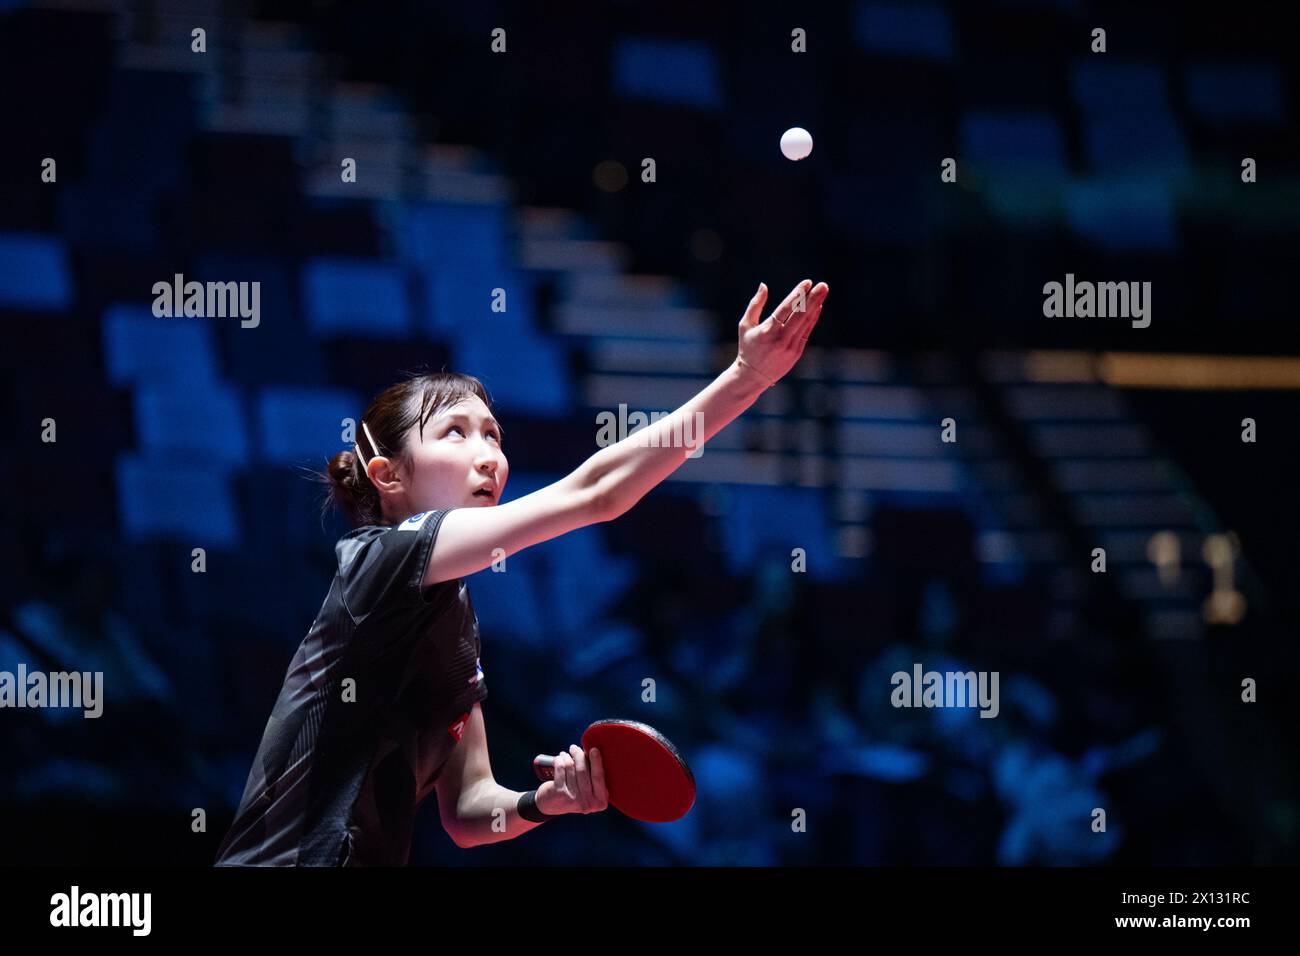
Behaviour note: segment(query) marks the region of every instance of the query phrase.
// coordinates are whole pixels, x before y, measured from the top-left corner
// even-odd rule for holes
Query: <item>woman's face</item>
[[[501,429],[481,399],[471,396],[431,418],[425,425],[422,440],[416,423],[408,435],[406,450],[409,465],[401,469],[406,487],[408,515],[431,510],[496,505],[499,501],[508,476],[508,463],[502,448]],[[475,494],[486,487],[491,493]]]

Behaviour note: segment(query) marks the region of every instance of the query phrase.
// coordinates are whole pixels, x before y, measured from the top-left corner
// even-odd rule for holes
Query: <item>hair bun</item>
[[[328,469],[330,479],[335,483],[347,487],[355,484],[357,479],[355,468],[357,461],[356,455],[351,451],[341,451],[329,463]]]

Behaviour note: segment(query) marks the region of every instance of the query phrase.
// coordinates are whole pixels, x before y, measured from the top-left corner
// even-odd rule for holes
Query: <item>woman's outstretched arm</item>
[[[590,457],[587,463],[595,477],[597,496],[607,521],[622,514],[682,465],[692,449],[682,447],[683,436],[690,436],[695,447],[706,442],[752,405],[762,392],[786,374],[799,361],[829,290],[825,282],[813,287],[809,280],[799,283],[765,321],[759,321],[767,295],[766,286],[761,284],[739,323],[737,359],[704,389],[677,410]]]
[[[681,445],[687,435],[697,448],[751,406],[763,390],[784,376],[797,362],[818,319],[829,287],[803,280],[765,320],[759,321],[767,296],[767,287],[761,284],[739,323],[737,359],[700,393],[672,413],[592,455],[569,475],[524,497],[492,507],[452,509],[443,520],[423,579],[426,586],[477,572],[510,555],[573,530],[622,515],[684,462],[693,449]]]

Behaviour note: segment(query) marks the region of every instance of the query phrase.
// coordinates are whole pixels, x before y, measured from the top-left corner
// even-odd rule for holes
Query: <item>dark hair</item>
[[[478,397],[492,411],[491,401],[482,383],[476,377],[456,372],[412,373],[407,379],[389,387],[376,396],[356,426],[356,443],[367,462],[377,455],[400,460],[406,456],[406,433],[418,422],[421,435],[429,419],[467,398]],[[327,502],[343,509],[350,521],[356,526],[385,523],[379,494],[353,450],[345,450],[332,457],[322,478],[330,485]],[[372,448],[371,435],[378,446]],[[368,436],[361,421],[369,428]]]

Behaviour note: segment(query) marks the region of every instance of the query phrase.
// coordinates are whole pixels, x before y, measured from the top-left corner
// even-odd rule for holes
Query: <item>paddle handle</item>
[[[534,758],[533,765],[535,773],[540,781],[554,780],[554,767],[555,757],[552,755],[539,755]]]

